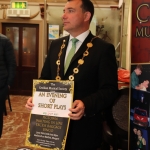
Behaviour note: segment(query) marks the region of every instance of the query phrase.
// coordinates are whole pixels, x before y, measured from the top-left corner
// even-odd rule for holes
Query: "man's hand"
[[[75,100],[73,104],[72,108],[68,109],[72,112],[68,114],[70,117],[70,119],[74,120],[78,120],[81,119],[81,118],[84,114],[85,107],[83,102],[80,100]]]
[[[134,88],[138,90],[142,89],[141,83],[140,85],[139,85]]]
[[[32,102],[32,97],[30,97],[27,101],[26,105],[25,106],[28,110],[32,110],[32,108],[34,105]]]

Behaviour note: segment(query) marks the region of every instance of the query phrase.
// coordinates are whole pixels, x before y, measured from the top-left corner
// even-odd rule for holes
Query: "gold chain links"
[[[74,80],[74,75],[78,73],[79,73],[79,66],[84,64],[84,58],[89,55],[89,47],[90,49],[93,45],[92,42],[96,37],[97,39],[96,35],[95,38],[94,36],[88,44],[87,42],[87,48],[83,54],[82,58],[78,60],[78,64],[76,68],[73,69],[73,74],[69,76],[69,80],[72,81]],[[61,47],[60,51],[58,55],[58,60],[56,61],[57,67],[57,75],[55,79],[59,81],[60,79],[61,81],[61,78],[59,74],[60,70],[60,58],[62,54],[62,51],[65,47],[65,40],[63,40],[63,43]]]

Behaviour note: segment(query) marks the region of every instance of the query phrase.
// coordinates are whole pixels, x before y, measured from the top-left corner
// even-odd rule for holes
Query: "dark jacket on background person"
[[[113,45],[108,43],[104,41],[99,38],[95,38],[92,42],[93,46],[89,50],[89,55],[84,58],[84,64],[79,67],[79,73],[74,75],[74,100],[82,100],[85,106],[85,115],[79,120],[70,120],[70,124],[67,139],[66,146],[65,150],[89,150],[95,147],[95,149],[99,147],[101,142],[102,134],[101,111],[102,111],[112,105],[117,96],[118,92],[117,75],[117,67],[115,55],[115,50]],[[61,80],[69,80],[68,77],[73,74],[73,69],[77,67],[78,63],[78,60],[82,58],[84,53],[87,48],[87,43],[89,43],[94,36],[90,32],[89,34],[80,47],[73,57],[66,73],[64,75],[64,63],[67,45],[68,45],[69,36],[68,36],[52,41],[47,58],[43,67],[40,79],[54,80],[57,75],[57,67],[56,62],[58,59],[58,55],[60,51],[63,41],[65,41],[65,46],[62,51],[60,59],[60,72]]]
[[[8,87],[10,87],[12,83],[15,76],[16,64],[16,62],[14,52],[13,46],[9,39],[4,35],[0,34],[0,138],[2,134],[3,122],[3,115],[5,104],[6,97],[8,93]]]
[[[6,86],[6,84],[10,86],[12,83],[15,75],[16,67],[16,62],[14,52],[13,46],[10,40],[5,36],[1,34],[0,35],[0,88],[2,88],[5,84]]]

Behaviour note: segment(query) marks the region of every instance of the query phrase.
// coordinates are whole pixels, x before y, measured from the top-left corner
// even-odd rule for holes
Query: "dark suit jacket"
[[[16,64],[16,60],[15,58],[13,46],[9,39],[4,35],[3,36],[0,32],[0,137],[1,137],[3,125],[3,115],[5,104],[6,97],[8,92],[8,85],[10,86],[12,83],[15,76]]]
[[[16,62],[13,46],[9,39],[4,35],[0,34],[0,89],[4,87],[6,84],[10,86],[11,86],[15,76],[16,66]]]
[[[100,145],[102,136],[101,131],[102,130],[101,125],[101,117],[100,112],[109,107],[117,97],[118,86],[117,83],[117,67],[115,55],[115,50],[113,45],[105,42],[99,38],[93,39],[93,46],[89,50],[89,54],[84,60],[84,64],[79,67],[79,73],[74,76],[75,77],[74,82],[75,82],[74,87],[74,100],[79,99],[77,100],[82,100],[85,106],[85,116],[81,118],[81,119],[77,121],[71,120],[69,128],[66,146],[66,150],[86,150],[91,149]],[[65,75],[64,74],[64,60],[67,46],[69,38],[68,36],[52,41],[47,58],[44,65],[40,79],[55,80],[57,68],[56,61],[58,58],[58,54],[64,39],[65,41],[65,47],[63,50],[60,60],[60,75],[62,80],[68,80],[69,75],[73,74],[73,68],[77,67],[78,61],[83,56],[83,52],[87,49],[87,43],[89,43],[94,36],[90,33],[81,46],[72,59],[72,60]]]

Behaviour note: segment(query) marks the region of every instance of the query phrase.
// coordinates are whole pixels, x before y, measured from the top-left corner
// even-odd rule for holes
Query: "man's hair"
[[[140,69],[142,71],[143,68],[141,67],[143,66],[138,64],[136,67],[136,69]]]
[[[91,13],[90,21],[90,23],[92,19],[94,14],[94,7],[93,3],[89,0],[81,0],[82,2],[82,3],[81,7],[84,12],[88,11],[89,12]],[[72,0],[67,0],[70,1],[74,1]]]

